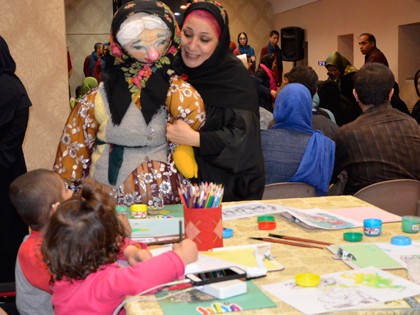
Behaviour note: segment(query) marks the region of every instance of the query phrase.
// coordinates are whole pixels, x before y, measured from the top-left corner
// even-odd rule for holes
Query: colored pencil
[[[179,220],[179,241],[180,243],[183,239],[182,227],[183,221],[181,220]]]
[[[309,244],[295,242],[284,240],[272,238],[254,237],[250,237],[250,239],[258,240],[273,243],[277,243],[282,244],[295,246],[302,247],[313,248],[324,249],[324,247],[317,246]]]
[[[189,208],[217,208],[222,201],[224,190],[223,185],[219,184],[203,182],[199,184],[194,183],[194,184],[181,185],[178,190],[184,207]]]
[[[296,237],[291,236],[274,234],[271,233],[267,236],[271,237],[283,239],[288,240],[298,241],[311,243],[325,245],[332,245],[332,243],[325,242],[314,240],[302,238]]]

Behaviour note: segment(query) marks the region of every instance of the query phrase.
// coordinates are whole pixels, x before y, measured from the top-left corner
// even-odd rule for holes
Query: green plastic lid
[[[258,216],[257,220],[259,221],[257,222],[265,222],[270,221],[268,222],[273,222],[275,221],[274,216],[266,215],[262,216]]]
[[[359,232],[346,232],[342,234],[345,241],[352,242],[358,242],[362,240],[363,238],[363,234]]]
[[[117,205],[115,208],[118,213],[127,213],[129,211],[128,207],[121,205]]]

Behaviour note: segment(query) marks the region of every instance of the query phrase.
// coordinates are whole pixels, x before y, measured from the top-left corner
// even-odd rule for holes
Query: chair
[[[391,180],[375,183],[361,189],[353,195],[354,196],[382,209],[401,216],[406,215],[415,215],[420,216],[420,181],[409,179],[397,179],[395,180]]]
[[[0,302],[2,298],[16,297],[16,287],[15,282],[2,282],[4,283],[0,283]]]
[[[275,183],[265,185],[264,194],[263,192],[262,200],[272,199],[289,198],[309,197],[313,197],[317,196],[315,188],[305,183],[299,182],[281,182]]]

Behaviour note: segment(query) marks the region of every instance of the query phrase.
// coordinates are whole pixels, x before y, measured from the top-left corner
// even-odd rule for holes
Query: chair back
[[[312,197],[317,196],[316,192],[314,187],[313,187],[308,184],[300,182],[280,182],[278,183],[274,183],[265,185],[264,194],[263,192],[262,200],[274,199],[287,198]]]
[[[380,208],[387,211],[401,216],[406,215],[415,215],[420,216],[420,181],[409,179],[398,179],[394,180],[390,180],[376,183],[363,188],[354,194],[354,196]]]
[[[15,282],[4,282],[0,283],[0,302],[2,298],[11,297],[15,297],[16,295],[16,287]]]

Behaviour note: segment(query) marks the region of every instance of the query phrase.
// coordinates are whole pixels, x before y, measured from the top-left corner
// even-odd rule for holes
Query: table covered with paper
[[[414,234],[403,233],[401,227],[401,218],[388,213],[352,196],[331,196],[329,197],[303,198],[231,203],[223,204],[223,227],[233,229],[235,236],[224,240],[224,249],[201,253],[198,262],[187,267],[187,271],[217,268],[221,262],[258,272],[258,261],[253,259],[257,247],[264,258],[264,266],[268,272],[266,276],[249,280],[248,293],[231,299],[215,301],[197,308],[197,296],[193,302],[191,297],[175,296],[164,302],[150,301],[136,301],[128,303],[125,308],[128,315],[143,314],[212,314],[238,311],[242,314],[258,315],[263,314],[351,314],[364,315],[411,314],[420,313],[420,286],[408,280],[405,262],[400,256],[405,255],[420,256],[420,233]],[[363,236],[363,241],[356,243],[349,243],[343,240],[343,232],[363,232],[363,218],[379,217],[383,220],[382,233],[379,237]],[[327,242],[334,245],[311,248],[255,240],[250,238],[267,238],[269,233],[273,233]],[[321,276],[321,283],[315,287],[300,287],[296,285],[295,276],[303,273],[314,273]],[[277,226],[274,231],[258,230],[257,216],[269,214],[274,216]],[[392,249],[389,244],[392,237],[397,235],[409,236],[412,240],[412,244],[403,248]],[[342,257],[337,257],[337,249],[351,251],[350,245],[359,247],[354,252],[355,260],[347,261]],[[302,211],[306,211],[313,216],[304,225],[298,218]],[[385,256],[392,267],[386,269],[381,263]],[[194,308],[188,307],[192,302],[196,303]]]

